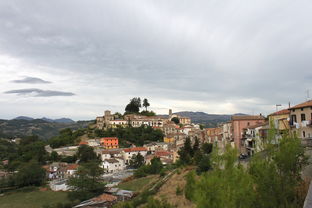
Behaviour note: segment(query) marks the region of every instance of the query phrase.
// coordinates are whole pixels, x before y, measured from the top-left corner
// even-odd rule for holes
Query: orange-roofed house
[[[103,148],[106,149],[114,149],[119,148],[118,138],[116,137],[103,137],[105,138],[101,138],[100,141],[101,146],[105,147]]]
[[[312,138],[312,100],[310,100],[303,103],[294,106],[290,108],[289,107],[290,113],[290,124],[291,130],[297,134],[297,136],[303,139]]]

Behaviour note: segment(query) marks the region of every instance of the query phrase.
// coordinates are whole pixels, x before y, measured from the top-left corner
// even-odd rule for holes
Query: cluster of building
[[[240,115],[232,116],[231,121],[220,125],[215,128],[207,128],[208,143],[209,142],[217,144],[221,149],[225,147],[225,145],[229,144],[238,149],[242,153],[251,155],[262,150],[264,142],[268,137],[269,129],[275,129],[275,134],[273,140],[270,142],[278,142],[278,139],[284,135],[290,133],[304,140],[308,139],[312,139],[312,100],[306,102],[272,113],[266,118],[260,114],[256,116],[244,115]]]
[[[263,142],[268,136],[269,130],[275,128],[274,143],[285,134],[292,133],[303,139],[312,139],[312,101],[308,101],[273,113],[265,117],[262,115],[233,115],[230,121],[220,124],[215,128],[202,128],[198,125],[192,124],[190,119],[173,114],[170,109],[168,116],[155,116],[127,115],[121,120],[110,113],[110,111],[105,111],[104,116],[97,118],[96,126],[100,129],[122,127],[132,126],[137,127],[144,125],[162,130],[164,137],[162,142],[152,142],[139,147],[133,145],[128,148],[119,148],[119,139],[116,137],[107,137],[87,140],[80,143],[80,145],[88,145],[93,147],[95,152],[101,159],[101,166],[104,170],[106,175],[111,175],[118,174],[129,169],[131,160],[136,155],[141,154],[144,158],[145,164],[149,164],[154,157],[158,157],[164,165],[174,163],[178,158],[178,152],[188,136],[193,144],[197,138],[200,143],[206,142],[215,144],[222,151],[228,145],[235,147],[243,154],[253,155],[263,149]],[[52,163],[47,169],[49,179],[53,182],[51,186],[52,190],[63,190],[67,188],[60,186],[69,177],[74,174],[78,166],[75,164],[57,163]],[[70,155],[77,150],[78,147],[68,147],[57,150],[60,155]],[[176,124],[171,118],[178,117],[180,123]]]
[[[126,115],[122,118],[115,114],[111,114],[111,111],[107,110],[105,111],[103,116],[100,116],[96,118],[96,127],[99,129],[115,128],[120,127],[129,127],[127,126],[135,127],[139,127],[143,125],[145,125],[157,128],[157,127],[161,128],[168,122],[166,121],[171,121],[172,118],[176,117],[179,119],[179,123],[183,125],[190,124],[191,124],[191,119],[187,117],[183,117],[176,114],[172,114],[172,110],[170,108],[169,112],[169,116],[147,116],[135,114],[130,114]]]

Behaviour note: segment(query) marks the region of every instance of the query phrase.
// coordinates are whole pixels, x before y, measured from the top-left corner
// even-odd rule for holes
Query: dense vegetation
[[[201,149],[199,145],[199,140],[196,138],[192,147],[191,143],[190,138],[186,138],[184,145],[179,151],[178,153],[180,158],[178,162],[179,165],[196,165],[197,167],[197,173],[200,173],[208,171],[211,167],[210,160],[210,154],[212,151],[213,144],[207,143],[202,144]]]
[[[158,157],[154,157],[151,161],[151,164],[145,165],[145,164],[140,167],[135,171],[134,176],[139,178],[140,177],[144,177],[150,174],[157,174],[161,173],[162,169],[163,169],[163,165],[159,158]]]
[[[114,128],[110,128],[106,130],[102,130],[96,129],[95,132],[95,136],[98,137],[118,137],[119,139],[119,143],[121,147],[127,147],[131,145],[129,144],[134,144],[138,146],[141,146],[148,142],[157,141],[159,142],[163,140],[163,132],[159,129],[153,129],[152,127],[148,126],[142,126],[137,128],[127,127],[123,128],[123,127]]]
[[[39,119],[29,120],[19,120],[16,119],[12,120],[0,120],[0,138],[15,138],[17,137],[22,138],[28,136],[36,135],[41,139],[46,140],[58,135],[60,130],[66,128],[68,128],[76,130],[80,128],[84,128],[88,126],[88,124],[92,121],[80,121],[73,123],[60,123],[50,122],[43,120]]]
[[[67,129],[62,129],[59,133],[59,135],[54,137],[50,139],[49,140],[48,142],[52,148],[56,148],[64,146],[75,145],[79,143],[79,137],[85,134],[86,130],[84,129],[80,129],[73,131],[72,129],[66,128]]]
[[[187,184],[185,188],[185,196],[189,199],[196,203],[197,207],[208,207],[217,208],[221,207],[228,208],[234,207],[247,208],[253,207],[258,208],[269,208],[302,207],[304,198],[300,193],[303,182],[301,176],[302,169],[307,163],[307,159],[305,155],[299,139],[288,136],[282,139],[278,146],[272,145],[272,142],[268,142],[265,154],[260,154],[253,157],[247,168],[237,162],[237,151],[229,147],[224,155],[213,154],[212,165],[214,169],[198,177],[194,173],[190,173],[187,178]]]

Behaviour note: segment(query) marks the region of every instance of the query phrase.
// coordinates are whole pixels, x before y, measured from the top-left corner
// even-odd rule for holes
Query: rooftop
[[[251,115],[234,115],[236,116],[232,116],[232,120],[264,120],[265,118],[261,115],[255,115],[257,116]]]
[[[284,109],[279,111],[278,111],[271,114],[268,116],[282,115],[291,113],[290,112],[290,110],[286,109]]]
[[[289,110],[292,109],[302,108],[307,107],[312,107],[312,100],[308,100],[310,101],[307,101],[303,103],[301,103],[292,107],[289,108]]]
[[[103,140],[116,140],[117,139],[118,141],[118,138],[116,137],[104,137],[100,139]]]
[[[125,148],[124,151],[127,152],[134,152],[143,151],[147,151],[147,148],[143,147],[134,147],[132,148]]]

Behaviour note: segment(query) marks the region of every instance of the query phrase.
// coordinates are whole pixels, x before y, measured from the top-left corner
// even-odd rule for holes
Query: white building
[[[166,150],[167,152],[168,148],[168,143],[162,142],[151,142],[153,143],[145,144],[144,147],[146,147],[148,152],[154,153],[155,151],[162,150]]]
[[[102,163],[102,166],[105,172],[108,173],[114,173],[124,170],[126,166],[125,165],[124,160],[121,158],[113,158],[109,159],[105,159]]]
[[[123,150],[123,157],[126,164],[130,164],[129,163],[133,156],[138,154],[140,153],[144,158],[147,154],[147,150],[148,151],[146,147],[134,147],[132,148],[127,148]]]
[[[87,139],[88,145],[88,146],[95,147],[101,146],[100,145],[100,141],[97,139],[89,139],[88,141]]]
[[[101,156],[101,160],[103,161],[107,159],[115,158],[118,157],[116,158],[120,158],[124,155],[122,155],[122,151],[119,149],[104,149],[106,150],[102,150],[100,154]]]

